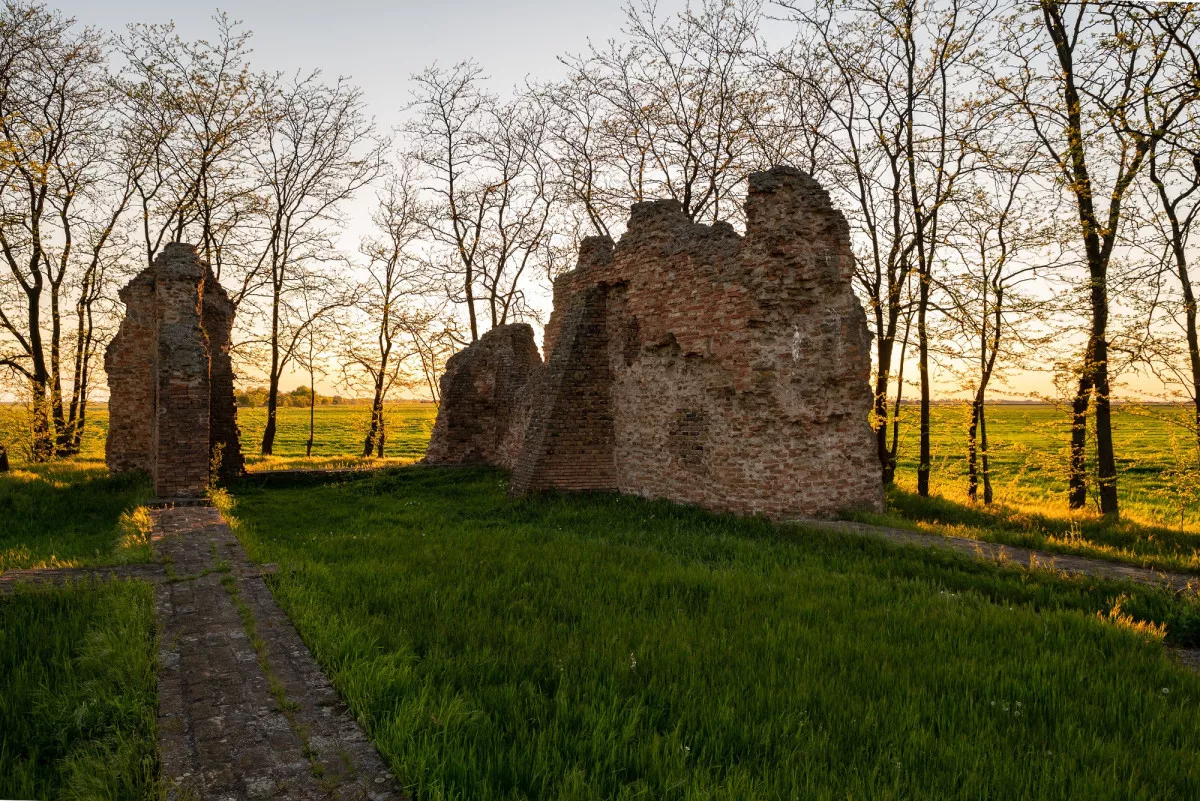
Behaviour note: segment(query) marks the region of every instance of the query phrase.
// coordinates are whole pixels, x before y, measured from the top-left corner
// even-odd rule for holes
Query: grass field
[[[1162,593],[988,566],[946,555],[894,549],[879,542],[823,535],[627,497],[577,496],[514,501],[504,496],[505,477],[497,472],[411,468],[364,480],[266,490],[234,489],[236,529],[254,559],[279,565],[271,587],[340,691],[416,799],[733,799],[822,798],[1187,799],[1200,794],[1200,678],[1169,660],[1153,632],[1137,631],[1114,608],[1164,622],[1170,639],[1200,642],[1197,605]]]
[[[251,481],[218,494],[253,559],[279,564],[271,586],[323,666],[416,799],[1193,798],[1200,795],[1200,680],[1166,655],[1162,642],[1200,647],[1200,597],[976,562],[615,495],[507,499],[501,472],[408,468],[358,480],[257,490]],[[148,587],[118,584],[24,591],[0,602],[0,791],[2,797],[143,798],[153,793],[153,630]],[[1113,525],[1062,503],[1065,416],[1047,408],[1014,406],[992,410],[993,466],[999,503],[990,509],[966,503],[959,410],[937,407],[933,499],[913,495],[915,443],[905,439],[897,485],[879,522],[1199,571],[1200,538],[1169,426],[1123,409],[1117,423],[1126,519]],[[80,458],[0,474],[0,569],[138,561],[149,558],[146,478],[107,476],[102,463],[105,412],[95,410]],[[308,410],[281,409],[275,457],[256,457],[264,410],[239,410],[249,468],[406,464],[422,456],[436,411],[428,404],[398,404],[390,409],[386,459],[359,458],[368,412],[361,406],[319,408],[315,458],[304,458]]]
[[[1046,406],[1009,405],[989,408],[992,468],[997,501],[989,507],[967,499],[965,444],[967,419],[962,407],[938,406],[933,408],[933,497],[924,500],[916,495],[917,430],[903,428],[896,486],[889,491],[887,515],[852,515],[855,519],[1046,550],[1095,556],[1163,569],[1200,572],[1200,465],[1178,410],[1159,407],[1117,407],[1114,424],[1123,517],[1117,522],[1104,520],[1092,509],[1074,513],[1066,507],[1068,420],[1065,412]],[[915,409],[906,409],[910,424],[915,425]]]
[[[156,797],[156,712],[153,592],[145,583],[113,582],[100,585],[82,583],[60,588],[26,588],[9,597],[0,597],[0,798],[81,801],[139,801]]]
[[[313,458],[305,457],[309,418],[307,408],[286,407],[278,409],[277,430],[273,457],[261,457],[261,440],[266,421],[266,410],[262,408],[240,408],[238,414],[242,447],[249,469],[282,469],[291,466],[347,466],[365,463],[403,465],[423,457],[436,414],[436,408],[433,404],[413,402],[390,403],[385,410],[387,436],[384,459],[362,459],[361,454],[369,420],[369,406],[363,405],[326,406],[317,407]],[[90,411],[79,460],[86,462],[102,462],[108,423],[107,408],[98,407]],[[18,464],[23,462],[20,444],[21,417],[17,408],[0,406],[0,442],[9,442],[12,457]]]
[[[106,409],[93,411],[79,458],[33,466],[16,459],[14,471],[0,475],[0,571],[13,568],[87,566],[149,560],[149,548],[142,528],[146,520],[136,510],[154,494],[145,476],[109,477],[102,461],[107,422]],[[398,465],[413,462],[423,455],[436,411],[430,404],[395,404],[387,409],[389,436],[385,459],[356,458],[370,410],[362,406],[319,408],[316,459],[303,458],[307,432],[307,409],[280,409],[275,457],[256,456],[266,416],[264,409],[244,409],[239,412],[243,442],[250,470],[285,468],[295,466]]]
[[[1185,412],[1179,408],[1161,407],[1117,406],[1114,411],[1114,438],[1123,515],[1139,521],[1200,532],[1200,464],[1196,463],[1195,438],[1184,426]],[[1043,405],[1001,405],[988,408],[990,454],[999,503],[1045,510],[1065,506],[1070,422],[1067,410]],[[943,405],[932,407],[932,492],[957,501],[966,501],[966,435],[970,412],[965,406]],[[897,479],[902,488],[915,490],[918,447],[917,409],[903,408]]]
[[[89,566],[127,562],[146,562],[150,557],[146,516],[136,510],[153,495],[148,480],[142,475],[110,477],[101,462],[82,460],[50,463],[31,469],[17,469],[0,477],[0,571],[16,568]]]
[[[965,436],[967,420],[964,407],[945,405],[933,408],[933,499],[915,496],[916,450],[915,410],[907,406],[896,486],[889,493],[889,512],[884,515],[855,515],[856,519],[1054,551],[1097,556],[1158,568],[1200,572],[1200,471],[1179,418],[1181,411],[1158,407],[1121,406],[1116,409],[1115,426],[1123,517],[1118,524],[1103,520],[1092,510],[1072,513],[1065,504],[1068,420],[1065,411],[1046,406],[1006,405],[989,407],[992,468],[997,500],[991,507],[970,503],[966,496]],[[304,457],[308,420],[306,408],[280,408],[275,454],[269,458],[258,455],[265,414],[264,408],[239,409],[243,446],[250,471],[294,467],[399,466],[422,457],[437,410],[429,403],[396,403],[387,408],[388,436],[385,459],[359,457],[370,413],[365,406],[318,407],[314,458]],[[69,469],[85,471],[93,493],[106,491],[101,476],[107,410],[94,409],[81,456]],[[30,538],[26,533],[8,542],[0,534],[0,564],[28,566],[52,554],[61,559],[95,558],[94,543],[71,536],[78,547],[33,548],[24,563],[5,553]],[[0,418],[0,437],[17,429],[12,406]],[[4,509],[5,479],[0,478],[0,510]]]

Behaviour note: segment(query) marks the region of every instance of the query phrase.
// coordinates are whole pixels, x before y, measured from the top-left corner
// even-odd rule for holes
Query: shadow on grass
[[[149,561],[149,548],[142,543],[125,543],[133,547],[122,547],[122,515],[149,500],[152,492],[145,474],[110,476],[102,464],[89,462],[55,462],[50,464],[24,467],[0,476],[0,519],[5,523],[0,529],[0,570],[60,566],[86,566]]]
[[[989,505],[951,500],[941,496],[922,498],[917,493],[893,486],[887,490],[887,513],[851,513],[847,518],[862,522],[967,537],[1016,546],[1117,560],[1143,566],[1200,573],[1200,535],[1127,520],[1110,520],[1088,513],[1067,517],[1051,514],[1042,514],[997,503]]]

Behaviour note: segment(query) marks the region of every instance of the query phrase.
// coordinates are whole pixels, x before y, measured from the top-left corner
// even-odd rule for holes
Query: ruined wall
[[[485,464],[510,468],[514,467],[524,438],[532,406],[532,390],[540,380],[543,366],[530,325],[510,324],[494,328],[468,347],[450,358],[440,382],[441,404],[424,461],[429,464],[459,465],[466,464]]]
[[[555,283],[555,313],[545,333],[549,360],[511,486],[516,493],[540,489],[612,489],[741,513],[761,513],[774,517],[830,515],[846,507],[882,508],[881,476],[868,421],[871,406],[869,337],[865,315],[851,288],[852,259],[847,223],[815,180],[793,169],[778,168],[751,176],[744,238],[723,222],[710,227],[691,223],[674,201],[637,204],[619,245],[600,238],[585,241],[578,268]]]
[[[190,245],[170,243],[151,265],[119,292],[127,313],[104,358],[110,391],[106,462],[113,473],[144,469],[152,475],[157,496],[165,498],[202,496],[207,488],[213,449],[222,451],[222,475],[233,476],[243,472],[233,396],[233,376],[228,350],[234,308],[208,268]]]
[[[110,472],[150,471],[152,442],[155,417],[155,354],[151,346],[156,340],[156,310],[154,286],[154,268],[149,266],[118,292],[126,308],[125,317],[105,352],[104,365],[110,390],[109,421],[106,444],[106,462]]]
[[[210,429],[210,451],[218,461],[218,473],[220,478],[227,480],[244,474],[244,458],[241,450],[234,390],[234,375],[230,353],[231,337],[235,308],[209,267],[206,271],[204,284],[202,325],[207,335],[210,364],[209,378],[211,397],[209,425]]]
[[[580,289],[557,323],[554,336],[558,338],[557,350],[547,365],[544,378],[537,390],[520,457],[516,463],[511,483],[522,492],[553,488],[576,491],[591,490],[613,490],[619,488],[614,461],[614,442],[613,375],[608,353],[607,286],[588,286]]]

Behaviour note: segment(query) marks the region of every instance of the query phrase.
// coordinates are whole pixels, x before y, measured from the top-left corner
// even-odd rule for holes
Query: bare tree
[[[760,140],[771,130],[766,120],[775,108],[763,74],[746,66],[756,47],[761,4],[755,0],[721,2],[706,0],[694,11],[689,8],[675,17],[662,18],[651,1],[625,6],[627,42],[610,41],[603,47],[594,47],[585,55],[562,59],[572,71],[568,79],[550,93],[560,112],[555,118],[565,125],[554,137],[562,156],[563,174],[573,199],[582,205],[597,234],[606,234],[626,216],[629,204],[659,197],[675,198],[691,220],[708,222],[741,217],[738,187],[750,171],[763,167],[770,148]]]
[[[316,72],[286,80],[278,76],[263,76],[255,93],[263,105],[256,116],[264,122],[260,143],[252,150],[251,159],[261,177],[261,207],[265,223],[264,246],[252,272],[263,276],[266,296],[269,352],[267,418],[261,445],[262,455],[271,455],[275,436],[279,382],[294,352],[298,336],[309,330],[315,318],[299,313],[299,306],[289,307],[288,295],[302,290],[307,302],[317,285],[329,287],[330,282],[317,276],[318,265],[334,259],[334,224],[340,221],[341,205],[379,175],[385,143],[375,136],[373,121],[366,115],[361,91],[341,78],[327,86]],[[315,306],[322,315],[347,304],[343,291],[330,288],[325,299]]]
[[[117,132],[108,111],[114,101],[107,84],[105,43],[97,31],[75,28],[73,21],[35,5],[7,1],[0,11],[0,166],[0,253],[10,280],[0,285],[0,365],[22,376],[28,388],[32,418],[32,459],[40,460],[77,451],[85,412],[91,365],[97,346],[96,305],[107,288],[105,274],[117,242],[115,231],[133,192],[115,160]],[[72,335],[67,303],[75,305],[76,329]]]
[[[1036,352],[1047,346],[1051,334],[1039,326],[1040,316],[1049,309],[1048,298],[1024,290],[1033,282],[1042,280],[1056,265],[1050,249],[1057,238],[1052,196],[1036,184],[1040,168],[1036,149],[1013,140],[1013,130],[1000,115],[992,121],[984,168],[973,175],[961,201],[953,210],[956,215],[955,234],[949,243],[957,255],[958,272],[948,276],[947,294],[951,313],[963,336],[963,347],[955,354],[971,391],[971,414],[967,434],[968,496],[976,501],[982,482],[984,504],[993,502],[987,423],[988,390],[998,372],[1001,354],[1014,363],[1023,353]]]
[[[249,61],[251,33],[222,12],[213,17],[218,33],[213,40],[186,41],[176,33],[173,25],[131,24],[119,47],[126,63],[119,84],[126,99],[122,107],[129,121],[131,158],[140,165],[134,174],[146,263],[150,263],[162,246],[171,241],[194,241],[237,306],[251,290],[254,277],[238,238],[252,232],[247,221],[255,210],[256,186],[248,169],[251,143],[261,128],[259,114],[263,105]]]
[[[791,52],[773,57],[775,69],[791,80],[795,107],[805,109],[811,132],[802,134],[808,154],[822,153],[824,163],[809,155],[818,173],[847,203],[856,232],[857,280],[869,306],[876,342],[874,427],[885,483],[893,481],[900,430],[895,418],[888,441],[889,395],[897,365],[895,415],[899,415],[904,357],[911,323],[916,322],[921,399],[918,491],[929,494],[930,436],[929,313],[934,282],[933,267],[948,236],[943,223],[943,210],[955,199],[957,182],[973,167],[974,137],[979,123],[979,103],[968,101],[964,78],[992,6],[986,2],[950,0],[943,3],[842,3],[835,0],[821,0],[811,6],[782,2],[800,28]],[[910,280],[916,278],[915,298],[909,296]],[[909,302],[915,303],[915,315],[909,316]]]
[[[301,293],[302,319],[309,321],[301,331],[303,341],[295,348],[293,357],[297,365],[309,375],[309,406],[308,436],[306,442],[306,456],[312,457],[315,441],[315,409],[318,402],[317,378],[327,376],[330,358],[336,347],[338,330],[341,322],[338,315],[346,310],[342,308],[329,309],[323,308],[327,300],[320,291],[313,292],[307,286]]]
[[[1166,312],[1167,328],[1163,335],[1151,337],[1147,345],[1147,358],[1151,367],[1167,386],[1183,387],[1193,408],[1192,426],[1200,450],[1200,338],[1197,321],[1198,312],[1196,279],[1192,274],[1189,256],[1194,253],[1192,238],[1200,212],[1200,122],[1194,113],[1184,136],[1161,143],[1150,159],[1148,174],[1157,213],[1153,215],[1149,229],[1154,232],[1153,241],[1162,248],[1159,252],[1160,276],[1170,276],[1175,282],[1174,292],[1167,292],[1164,297],[1154,288],[1155,307]],[[1178,334],[1182,331],[1184,353],[1180,354]]]
[[[430,190],[435,200],[435,209],[427,216],[427,229],[432,239],[442,247],[434,257],[434,267],[453,279],[446,287],[450,301],[466,306],[471,342],[479,338],[476,297],[481,247],[488,203],[488,185],[480,186],[475,174],[483,158],[484,141],[480,131],[480,119],[497,100],[480,89],[483,71],[475,62],[465,61],[447,70],[434,65],[412,78],[416,85],[411,106],[416,115],[407,129],[413,141],[413,158],[424,167],[432,183]]]
[[[472,342],[481,335],[481,314],[492,327],[530,315],[523,286],[528,278],[541,273],[558,230],[551,225],[559,188],[548,144],[548,106],[522,98],[503,103],[481,89],[482,73],[475,64],[467,62],[448,70],[432,67],[418,75],[413,107],[416,113],[409,130],[414,142],[413,159],[423,167],[432,201],[428,204],[425,229],[434,246],[425,262],[432,277],[444,282],[447,300],[466,307]]]
[[[365,322],[357,336],[348,336],[346,344],[346,365],[366,375],[372,390],[371,414],[362,455],[383,457],[386,438],[384,407],[389,391],[398,383],[405,383],[408,358],[417,352],[409,330],[424,327],[428,316],[413,312],[423,263],[414,248],[425,228],[424,215],[410,166],[403,165],[388,179],[372,218],[377,232],[363,242],[362,251],[366,259],[366,284],[358,305]]]
[[[994,75],[994,83],[1022,113],[1046,156],[1055,163],[1064,190],[1073,198],[1078,218],[1078,240],[1087,268],[1086,290],[1090,311],[1086,345],[1072,408],[1071,462],[1069,504],[1080,509],[1087,501],[1086,438],[1089,409],[1094,404],[1100,510],[1109,517],[1119,516],[1116,467],[1111,418],[1109,269],[1122,226],[1127,220],[1126,197],[1160,141],[1176,129],[1200,95],[1200,89],[1180,43],[1195,41],[1197,15],[1192,5],[1039,1],[1036,12],[1020,12],[1006,24],[1008,63]]]

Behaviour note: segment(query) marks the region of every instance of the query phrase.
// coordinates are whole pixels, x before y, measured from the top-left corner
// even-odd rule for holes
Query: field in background
[[[361,455],[370,418],[370,409],[367,405],[318,407],[316,413],[314,456],[311,460],[305,457],[309,418],[308,409],[296,408],[279,409],[277,413],[277,430],[273,457],[260,456],[262,434],[266,424],[266,410],[262,408],[240,408],[238,414],[243,450],[250,470],[316,466],[350,466],[364,463],[397,465],[410,463],[423,458],[438,409],[431,403],[406,402],[389,404],[385,408],[386,438],[384,459],[363,459]]]
[[[969,503],[966,496],[966,408],[941,404],[933,408],[933,499],[920,499],[915,493],[917,439],[915,407],[905,407],[896,487],[889,492],[889,512],[884,515],[855,515],[856,519],[1052,550],[1101,556],[1151,566],[1200,572],[1200,473],[1189,434],[1182,425],[1183,410],[1164,407],[1117,407],[1114,420],[1123,520],[1115,524],[1100,520],[1093,510],[1072,512],[1065,506],[1068,420],[1065,410],[1033,405],[995,405],[988,410],[996,504],[990,507]],[[370,409],[363,405],[317,407],[314,458],[304,457],[308,420],[307,408],[280,408],[274,456],[258,456],[266,411],[260,407],[239,409],[243,446],[250,470],[368,465],[391,466],[407,464],[422,458],[437,412],[432,403],[394,403],[387,407],[388,434],[384,459],[360,457]],[[17,476],[41,476],[52,485],[64,485],[55,475],[63,470],[84,471],[89,481],[102,482],[106,410],[98,407],[91,414],[81,457],[64,465],[41,467],[0,480],[0,513],[17,511],[11,492],[6,507],[5,488]],[[14,407],[0,407],[0,437],[11,439],[19,426]],[[72,558],[89,557],[76,547]],[[4,537],[0,535],[0,558],[4,550]]]
[[[1149,522],[1178,526],[1182,518],[1184,526],[1200,532],[1200,483],[1194,435],[1185,428],[1186,412],[1178,407],[1117,406],[1114,411],[1114,436],[1122,511]],[[1064,506],[1067,487],[1070,421],[1068,410],[1044,405],[991,405],[987,410],[993,482],[997,491],[996,500],[1007,504],[1040,507]],[[966,445],[970,410],[964,406],[937,405],[932,408],[932,491],[949,499],[966,500],[967,476]],[[901,488],[915,490],[919,439],[917,407],[903,407],[901,414],[901,440],[897,479]],[[1089,453],[1089,462],[1094,470],[1094,453]]]
[[[240,408],[238,414],[243,451],[250,469],[281,469],[294,466],[347,466],[368,462],[379,464],[404,464],[420,459],[424,454],[436,415],[436,405],[417,402],[389,403],[384,410],[387,432],[384,459],[364,460],[361,455],[369,422],[370,410],[367,404],[317,407],[313,458],[304,457],[308,434],[309,414],[306,408],[280,408],[277,413],[277,430],[273,457],[261,457],[261,440],[266,421],[266,410],[262,408]],[[105,406],[89,410],[88,421],[78,462],[102,462],[109,415]],[[0,441],[10,442],[10,456],[19,464],[24,461],[20,446],[22,417],[17,408],[0,406]]]
[[[1200,783],[1200,729],[1195,725],[1200,678],[1167,657],[1153,634],[1133,630],[1110,611],[1162,620],[1169,638],[1185,643],[1200,636],[1200,605],[1167,592],[976,563],[962,557],[714,514],[672,504],[604,494],[509,499],[501,471],[413,467],[360,480],[263,488],[238,484],[223,505],[253,560],[277,564],[270,587],[342,695],[414,797],[425,799],[629,799],[928,798],[1149,799],[1190,797]]]

